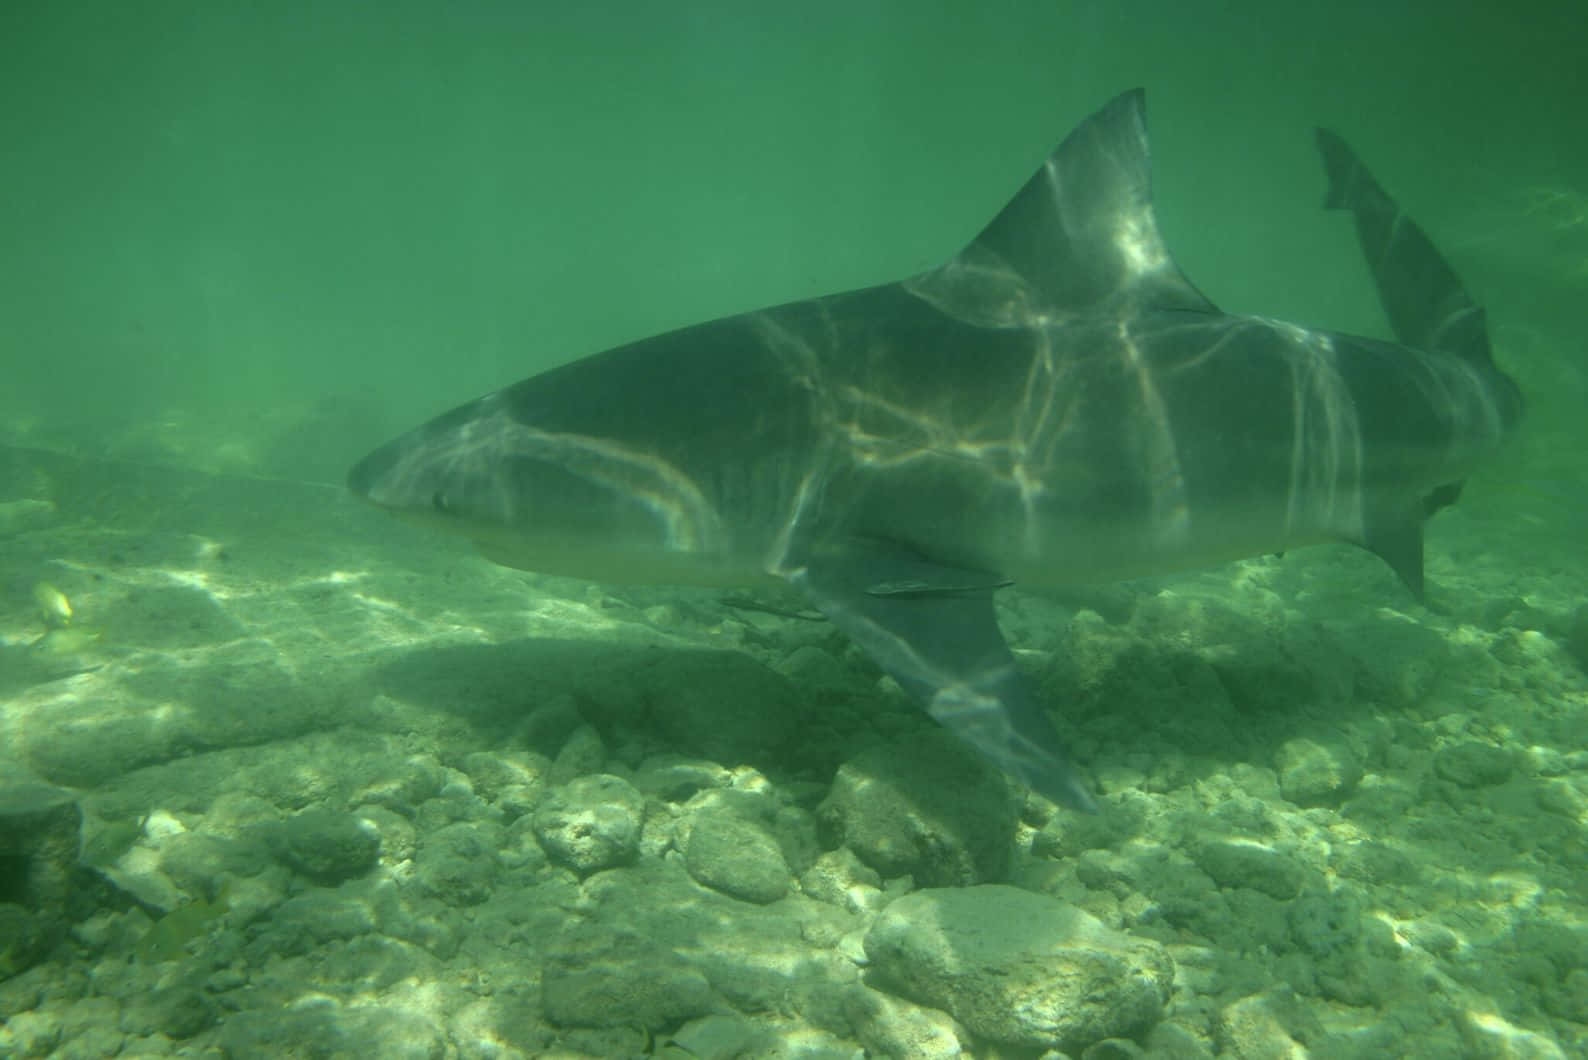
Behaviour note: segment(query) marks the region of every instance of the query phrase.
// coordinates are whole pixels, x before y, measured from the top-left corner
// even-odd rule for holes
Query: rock
[[[516,990],[498,991],[470,1002],[452,1012],[448,1022],[449,1054],[461,1058],[477,1058],[481,1060],[513,1060],[517,1058],[556,1057],[556,1045],[568,1046],[559,1040],[562,1036],[542,1019],[538,990]]]
[[[53,1011],[23,1011],[0,1023],[0,1055],[31,1058],[51,1055],[60,1042],[62,1031],[60,1014]]]
[[[52,501],[32,498],[22,498],[0,502],[0,536],[10,536],[52,524],[58,520],[57,507]]]
[[[1012,1046],[1078,1052],[1104,1039],[1138,1035],[1160,1020],[1173,978],[1173,962],[1161,945],[1112,930],[1083,910],[1053,898],[1009,886],[991,885],[957,889],[924,890],[899,899],[882,912],[866,935],[864,948],[880,980],[920,1003],[943,1009],[980,1037]]]
[[[770,1031],[741,1016],[725,1014],[714,1014],[685,1024],[669,1038],[667,1044],[683,1050],[682,1057],[718,1060],[769,1054],[776,1040]],[[657,1055],[670,1055],[665,1051]]]
[[[525,712],[515,729],[511,742],[515,745],[527,746],[552,755],[565,745],[571,734],[585,723],[576,700],[570,693],[563,691],[548,695],[538,701]]]
[[[1355,694],[1396,711],[1420,702],[1428,693],[1447,664],[1450,656],[1450,645],[1439,631],[1409,617],[1385,610],[1354,615],[1351,622],[1330,622],[1325,624],[1332,638],[1350,654],[1355,672]]]
[[[1275,763],[1281,792],[1288,801],[1303,806],[1333,805],[1349,796],[1361,779],[1363,769],[1349,749],[1339,744],[1327,744],[1304,738],[1288,740],[1279,750]]]
[[[1147,1054],[1155,1060],[1214,1060],[1214,1055],[1210,1047],[1191,1031],[1170,1019],[1156,1025],[1146,1037]]]
[[[474,752],[464,757],[462,765],[480,797],[495,804],[523,798],[526,793],[535,801],[543,789],[553,764],[542,755],[523,751],[504,751],[500,752]]]
[[[214,893],[226,877],[252,877],[269,867],[271,860],[267,845],[253,839],[241,840],[205,833],[185,832],[161,842],[159,849],[160,868],[181,890],[190,895]]]
[[[1264,844],[1244,839],[1225,839],[1206,842],[1197,846],[1192,856],[1197,865],[1222,887],[1244,887],[1259,891],[1279,900],[1288,900],[1299,894],[1305,881],[1305,870],[1283,854]]]
[[[673,751],[722,763],[777,764],[780,754],[798,733],[803,703],[789,680],[748,655],[736,652],[670,652],[654,657],[651,664],[635,675],[636,682],[650,692],[648,719]]]
[[[262,960],[267,954],[297,955],[310,952],[329,943],[349,941],[371,934],[376,930],[376,917],[365,901],[345,896],[340,892],[322,889],[309,889],[281,903],[253,934],[250,946]]]
[[[366,804],[355,808],[354,813],[366,825],[375,830],[379,838],[381,851],[393,864],[408,861],[414,857],[417,848],[418,832],[410,818],[378,804]]]
[[[1435,753],[1433,763],[1435,773],[1441,778],[1463,788],[1473,788],[1497,785],[1509,779],[1513,769],[1511,755],[1505,749],[1477,741],[1465,741],[1439,748]]]
[[[123,1007],[117,999],[100,996],[87,996],[70,1001],[64,1007],[61,1028],[62,1046],[51,1056],[66,1060],[98,1060],[103,1057],[112,1057],[121,1053],[126,1036],[119,1027]]]
[[[36,774],[53,783],[87,789],[102,786],[136,769],[169,762],[200,749],[260,745],[299,735],[323,725],[327,706],[317,687],[301,685],[279,658],[255,639],[206,590],[174,588],[135,593],[125,600],[126,614],[106,614],[106,626],[137,625],[136,646],[146,651],[134,682],[115,682],[103,693],[111,698],[85,709],[75,694],[61,693],[49,710],[54,722],[21,730],[17,749]],[[176,653],[204,645],[209,652],[201,669],[179,660]]]
[[[542,999],[547,1018],[557,1025],[579,1027],[624,1027],[637,1025],[655,1032],[708,1014],[718,1003],[704,974],[684,963],[675,953],[636,934],[606,929],[593,925],[578,925],[563,933],[551,949],[542,978]]]
[[[0,902],[0,981],[7,979],[41,962],[51,949],[53,932],[45,921],[28,909],[14,903]]]
[[[347,1006],[318,992],[312,992],[284,1007],[251,1009],[229,1015],[221,1026],[217,1043],[223,1055],[237,1057],[373,1056],[388,1060],[431,1060],[446,1054],[445,1034],[428,1015],[402,1007],[375,1004]]]
[[[867,1048],[870,1056],[889,1057],[908,1057],[915,1060],[948,1060],[966,1056],[968,1043],[961,1040],[961,1030],[950,1016],[936,1009],[923,1007],[872,989],[856,986],[844,995],[844,1013],[854,1030],[855,1035]]]
[[[286,820],[281,824],[279,857],[289,866],[318,883],[332,886],[361,875],[374,866],[378,857],[380,840],[377,831],[352,815],[323,809],[311,809]]]
[[[776,669],[818,702],[839,702],[846,696],[854,696],[861,685],[854,673],[841,660],[822,648],[812,644],[805,644],[796,648],[776,665]]]
[[[377,929],[381,934],[417,948],[442,961],[452,960],[465,941],[467,920],[457,916],[449,909],[409,908],[408,904],[394,899],[381,900],[377,909]]]
[[[576,728],[564,742],[550,768],[549,779],[555,784],[564,784],[577,777],[599,773],[606,765],[608,754],[605,743],[600,734],[592,725],[584,724]]]
[[[551,791],[535,812],[532,826],[548,856],[583,876],[604,868],[630,863],[637,853],[645,816],[644,796],[627,781],[606,773],[577,778]]]
[[[1569,654],[1584,672],[1588,674],[1588,604],[1582,604],[1574,610],[1566,637],[1565,645]]]
[[[719,810],[702,812],[690,821],[683,851],[685,866],[691,877],[703,885],[744,900],[764,904],[782,898],[789,890],[790,872],[776,840],[760,826],[735,814]]]
[[[866,865],[848,848],[822,853],[801,877],[801,889],[807,896],[853,913],[875,913],[886,903],[880,875]]]
[[[39,783],[0,784],[0,894],[47,919],[63,916],[70,891],[70,879],[81,841],[82,813],[74,796],[68,791]]]
[[[1323,1029],[1316,1016],[1287,988],[1276,989],[1245,997],[1224,1007],[1218,1014],[1215,1023],[1215,1032],[1221,1055],[1227,1055],[1238,1060],[1266,1060],[1285,1057],[1303,1057],[1310,1055],[1305,1045],[1323,1037]]]
[[[1341,877],[1371,885],[1385,886],[1410,884],[1420,878],[1420,869],[1417,862],[1396,846],[1372,840],[1364,840],[1346,845],[1336,851],[1333,861],[1333,868]]]
[[[0,895],[5,896],[0,915],[0,980],[35,965],[66,930],[68,906],[73,894],[73,873],[81,843],[82,813],[72,793],[39,783],[0,784]]]
[[[1019,805],[1002,774],[953,737],[935,728],[908,735],[860,753],[840,767],[829,794],[816,813],[836,844],[845,845],[885,879],[911,874],[918,884],[933,886],[961,886],[1001,880],[1008,875],[1014,831],[1018,823]]]
[[[1320,663],[1318,655],[1333,646],[1323,642],[1305,640],[1292,630],[1271,639],[1245,636],[1233,620],[1222,633],[1217,607],[1199,608],[1213,624],[1204,657],[1213,668],[1232,705],[1243,715],[1258,716],[1275,709],[1277,704],[1300,705],[1341,698],[1339,667],[1335,658]]]
[[[445,782],[446,771],[430,754],[409,756],[399,763],[387,763],[355,789],[349,802],[354,805],[365,803],[379,806],[410,819],[422,804],[436,797]]]
[[[488,899],[499,866],[498,853],[504,846],[505,832],[498,824],[481,821],[459,821],[445,826],[423,837],[415,860],[417,881],[430,893],[450,905],[459,906],[475,905]]]
[[[810,868],[823,851],[820,835],[820,826],[813,812],[794,805],[783,805],[776,808],[766,823],[769,833],[774,837],[789,868],[797,875]]]
[[[1329,893],[1310,893],[1286,904],[1285,911],[1289,939],[1295,950],[1306,955],[1318,992],[1333,1000],[1356,1007],[1374,1005],[1391,996],[1404,973],[1396,964],[1400,948],[1394,931],[1378,917],[1369,915],[1354,892],[1342,890]]]
[[[1543,1002],[1545,1010],[1561,1019],[1581,1023],[1588,1023],[1588,969],[1578,967],[1558,978],[1556,982],[1545,986]]]
[[[1466,1056],[1479,1057],[1485,1060],[1567,1060],[1567,1053],[1549,1037],[1511,1022],[1497,1013],[1466,1011],[1458,1015],[1457,1026]]]
[[[152,989],[134,1000],[128,1013],[122,1019],[122,1029],[150,1033],[160,1033],[177,1040],[184,1040],[210,1028],[217,1022],[219,1012],[217,1004],[199,984],[194,982],[179,982]]]

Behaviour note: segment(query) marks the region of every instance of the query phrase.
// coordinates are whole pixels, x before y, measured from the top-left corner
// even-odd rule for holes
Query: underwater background
[[[1580,3],[799,3],[34,3],[0,8],[0,1056],[397,1056],[1413,1056],[1588,1056],[1588,425],[1588,20]],[[1030,804],[943,739],[842,637],[775,602],[609,587],[508,571],[354,503],[340,485],[351,461],[399,431],[477,394],[619,343],[732,312],[896,279],[939,264],[972,237],[1079,119],[1134,85],[1146,87],[1158,220],[1181,268],[1221,309],[1376,335],[1387,332],[1349,223],[1324,212],[1312,127],[1339,130],[1448,257],[1488,314],[1497,358],[1528,398],[1520,435],[1428,530],[1431,607],[1415,605],[1374,557],[1334,547],[1051,598],[1004,593],[999,618],[1106,802],[1097,819]],[[1052,966],[1021,963],[1029,935],[1050,936],[1090,1003],[1054,994]]]

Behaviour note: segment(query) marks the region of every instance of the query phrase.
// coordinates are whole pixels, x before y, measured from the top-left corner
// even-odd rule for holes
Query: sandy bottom
[[[911,761],[932,726],[829,626],[705,593],[609,588],[510,572],[363,508],[332,487],[94,461],[14,448],[0,453],[0,771],[70,790],[83,810],[84,848],[68,932],[0,988],[0,1055],[35,1056],[1039,1056],[1036,1041],[991,1041],[963,997],[924,1001],[874,974],[865,939],[889,904],[924,887],[1006,883],[1053,898],[1173,957],[1173,983],[1153,1017],[1085,1055],[1578,1056],[1588,1054],[1588,717],[1584,556],[1551,525],[1474,491],[1429,527],[1430,607],[1416,605],[1372,556],[1333,547],[1052,600],[1007,592],[1000,619],[1105,806],[1093,819],[1015,798],[993,855],[961,852]],[[906,843],[943,832],[940,845],[894,858],[854,820],[857,789]],[[704,814],[749,821],[740,858],[689,849]],[[47,621],[34,586],[58,589],[72,613]],[[579,846],[612,835],[616,855]],[[841,766],[851,803],[835,808]]]

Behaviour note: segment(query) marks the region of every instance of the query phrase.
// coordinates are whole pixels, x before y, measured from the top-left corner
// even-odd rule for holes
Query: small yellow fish
[[[73,609],[67,597],[53,585],[40,581],[33,588],[32,596],[40,611],[41,617],[47,627],[54,629],[69,625],[73,616]]]

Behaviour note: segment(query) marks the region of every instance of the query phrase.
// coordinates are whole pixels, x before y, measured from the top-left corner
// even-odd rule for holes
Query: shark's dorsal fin
[[[1063,142],[972,243],[941,268],[906,281],[908,288],[949,314],[983,326],[1026,326],[1045,316],[1060,317],[1117,302],[1139,307],[1216,312],[1215,307],[1179,272],[1161,236],[1152,207],[1143,89],[1122,93],[1078,127]]]

